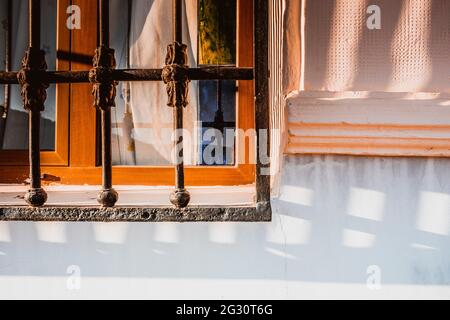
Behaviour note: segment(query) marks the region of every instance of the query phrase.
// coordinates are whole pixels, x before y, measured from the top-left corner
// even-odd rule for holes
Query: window
[[[106,208],[115,204],[113,185],[177,186],[172,201],[176,207],[183,208],[187,205],[180,198],[186,187],[256,185],[257,195],[255,208],[264,213],[265,220],[270,210],[267,176],[259,174],[262,165],[257,150],[255,129],[268,129],[267,86],[267,1],[236,0],[227,2],[212,0],[137,1],[29,0],[34,31],[37,25],[52,26],[51,19],[36,23],[36,13],[44,10],[55,11],[54,19],[58,32],[42,32],[46,29],[41,27],[41,39],[32,34],[29,39],[42,45],[45,34],[51,44],[54,37],[54,47],[49,46],[46,60],[54,59],[56,72],[51,71],[38,82],[27,79],[21,84],[40,87],[45,79],[54,84],[56,98],[52,104],[50,88],[45,107],[54,110],[53,126],[47,131],[42,121],[36,125],[36,111],[29,111],[31,127],[19,126],[22,131],[30,130],[33,139],[30,145],[31,164],[26,161],[26,150],[0,150],[0,183],[23,183],[28,177],[28,164],[31,168],[31,190],[41,190],[41,180],[46,184],[103,185],[100,201]],[[66,29],[68,5],[78,6],[82,15],[82,28]],[[190,69],[180,68],[180,51],[176,44],[166,48],[175,41],[186,43]],[[8,68],[0,77],[8,92],[16,85],[14,68]],[[117,71],[107,69],[114,66],[107,49],[97,51],[97,69],[92,69],[92,53],[101,46],[114,48]],[[183,83],[185,79],[190,80],[189,103],[185,108],[180,108],[178,103],[184,104]],[[114,97],[113,82],[118,81],[115,98],[116,107],[109,109],[109,97]],[[7,115],[5,141],[14,140]],[[41,166],[38,157],[39,144],[34,135],[40,129]],[[89,80],[93,82],[97,107],[103,104],[103,108],[93,108],[92,85]],[[171,137],[175,124],[177,129],[182,129],[182,136]],[[254,20],[253,13],[259,8],[263,16]],[[11,7],[21,5],[26,6],[27,1],[21,0]],[[11,1],[1,0],[2,5],[11,6]],[[174,24],[174,37],[167,26]],[[174,156],[183,160],[174,166]],[[254,48],[260,52],[259,57],[253,57]],[[106,68],[108,73],[105,79],[102,67]],[[253,42],[253,34],[260,33]],[[42,71],[36,71],[36,75],[43,75]],[[165,53],[172,50],[172,56]]]
[[[28,117],[23,105],[20,93],[20,86],[6,84],[0,88],[1,105],[0,128],[0,166],[19,165],[24,166],[28,164]],[[48,166],[64,166],[68,164],[68,142],[66,138],[68,134],[69,86],[64,84],[52,84],[47,91],[46,107],[41,118],[41,132],[40,136],[42,153],[42,164]],[[28,43],[28,2],[23,0],[17,1],[1,0],[0,20],[2,24],[0,38],[0,61],[5,61],[5,69],[11,71],[20,69],[22,59]],[[57,52],[68,52],[70,41],[69,31],[57,23],[57,16],[58,6],[66,7],[69,1],[46,0],[42,1],[41,14],[45,14],[47,23],[42,23],[42,49],[44,50],[49,70],[56,70],[60,71],[69,70],[70,66],[69,61],[57,58]]]
[[[112,109],[113,127],[113,173],[115,185],[171,185],[175,180],[171,156],[171,133],[173,126],[171,111],[166,105],[165,84],[157,82],[121,82],[117,88],[116,108]],[[63,148],[70,146],[70,159],[63,164],[65,168],[55,167],[58,163],[45,161],[45,154],[42,159],[44,177],[65,184],[101,184],[99,149],[101,145],[99,141],[100,129],[99,116],[92,104],[92,87],[88,84],[71,84],[70,114],[58,104],[58,112],[66,114],[66,120],[70,118],[70,134],[67,140],[67,129],[60,133],[66,140]],[[229,61],[215,61],[211,57],[202,58],[200,54],[211,55],[212,50],[198,50],[199,60],[198,66],[224,66],[253,67],[252,43],[251,1],[245,0],[223,8],[209,8],[212,21],[225,21],[215,16],[223,10],[235,15],[235,23],[230,26],[236,31],[236,39],[228,40],[227,46]],[[235,152],[224,152],[224,164],[218,163],[205,174],[202,153],[202,141],[198,141],[199,149],[188,163],[192,165],[186,168],[186,184],[191,185],[242,185],[253,184],[255,180],[255,165],[242,163],[237,165],[233,155],[225,162],[226,155]],[[71,70],[88,70],[91,66],[91,57],[97,45],[96,38],[90,35],[97,33],[97,7],[95,1],[75,2],[80,6],[84,25],[80,30],[71,30],[71,49],[58,48],[61,60],[71,63]],[[253,88],[252,81],[233,81],[225,80],[219,82],[222,89],[221,100],[226,107],[224,111],[224,130],[237,126],[245,133],[254,127]],[[190,126],[202,136],[208,136],[207,130],[218,124],[214,122],[217,104],[217,81],[199,81],[191,84],[191,109],[198,109],[199,115],[197,119],[186,109],[185,120],[186,128]],[[131,68],[160,68],[164,63],[166,47],[171,37],[170,30],[158,30],[145,26],[146,19],[154,16],[139,17],[136,12],[147,5],[135,0],[131,15],[134,39],[141,47],[147,40],[134,35],[143,31],[154,40],[164,34],[165,40],[158,43],[155,54],[134,59]],[[129,41],[124,26],[128,25],[127,10],[127,1],[111,1],[111,46],[116,49],[116,60],[119,68],[127,69],[127,56],[138,49],[125,50]],[[28,175],[26,167],[13,169],[4,182],[23,182]],[[156,11],[155,15],[170,14],[171,1],[156,1],[152,10]],[[131,83],[131,99],[140,100],[136,105],[126,106],[122,97]],[[217,34],[220,44],[220,36],[226,34],[230,38],[230,32],[224,32],[225,26],[219,26],[222,30],[214,30],[208,34]],[[199,18],[198,43],[202,47],[204,28]],[[198,11],[200,17],[202,6],[213,5],[221,1],[199,1]],[[243,153],[250,154],[250,140],[239,137],[236,142],[242,141],[246,145]],[[5,164],[11,164],[12,155],[4,154]],[[138,109],[135,115],[135,121],[130,121],[132,108]],[[60,1],[60,12],[65,12],[66,4]],[[22,164],[26,164],[27,154],[23,152]],[[60,27],[65,30],[65,19],[61,19]],[[155,118],[166,123],[159,127]],[[198,140],[194,131],[190,140]],[[68,91],[60,94],[67,100]],[[150,107],[146,104],[149,100],[154,104]],[[147,59],[156,60],[149,63]],[[198,90],[198,100],[195,96]],[[163,113],[163,118],[157,115]]]
[[[450,85],[448,55],[448,44],[450,40],[450,2],[445,0],[403,1],[375,1],[369,4],[363,1],[318,1],[306,0],[302,2],[302,21],[299,26],[300,34],[294,30],[289,36],[291,43],[298,44],[298,51],[290,49],[294,52],[302,52],[301,80],[296,89],[301,89],[288,98],[289,120],[289,139],[287,154],[336,154],[394,156],[446,156],[450,155],[449,92]],[[301,2],[291,5],[298,6]]]

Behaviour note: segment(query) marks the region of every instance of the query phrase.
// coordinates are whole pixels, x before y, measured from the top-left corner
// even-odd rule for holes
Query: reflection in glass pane
[[[208,65],[218,65],[235,64],[236,60],[236,0],[199,0],[199,64]]]
[[[200,134],[199,165],[233,165],[235,161],[234,134],[236,127],[236,81],[199,81],[199,119],[201,126]],[[213,0],[199,0],[199,65],[236,65],[236,25],[237,13],[236,0],[227,1]]]
[[[28,148],[28,116],[23,107],[20,95],[20,87],[14,84],[11,88],[11,98],[9,108],[8,116],[6,120],[6,130],[4,141],[0,141],[0,145],[6,150],[23,150]],[[12,11],[12,38],[11,51],[12,53],[11,70],[16,71],[21,68],[21,61],[28,44],[28,0],[14,0]],[[41,20],[41,48],[45,51],[47,64],[49,70],[56,70],[56,34],[57,12],[57,0],[41,0],[41,15],[46,18]],[[56,86],[52,84],[47,91],[47,98],[44,112],[42,113],[41,128],[41,146],[42,150],[54,150],[55,146],[55,124]],[[4,28],[0,28],[0,61],[2,61],[0,69],[4,71],[6,33]],[[0,0],[0,21],[3,22],[7,20],[7,0]],[[3,87],[0,91],[0,103],[3,103],[4,95]]]
[[[122,82],[117,86],[116,107],[112,109],[112,149],[113,166],[161,166],[172,165],[172,136],[173,130],[172,109],[167,106],[167,93],[163,82],[157,82],[134,82],[130,83]],[[110,0],[110,37],[111,45],[115,50],[117,67],[122,69],[131,68],[161,68],[164,64],[167,44],[173,41],[171,31],[167,29],[167,25],[171,25],[172,2],[165,0],[144,1],[128,0]],[[195,110],[194,103],[186,108],[185,117]],[[185,118],[186,128],[192,128],[193,118]]]
[[[234,133],[236,126],[236,81],[223,80],[219,81],[199,81],[199,119],[202,127],[201,134],[200,156],[199,163],[202,165],[233,165],[235,160],[234,153]]]
[[[163,82],[142,82],[120,83],[117,88],[116,106],[112,111],[113,133],[113,144],[112,157],[114,166],[165,166],[173,164],[173,109],[167,106],[167,92]],[[110,16],[111,45],[115,50],[117,67],[121,69],[132,68],[159,68],[164,65],[167,45],[173,41],[171,29],[172,15],[172,2],[165,0],[144,1],[128,0],[110,0]],[[236,125],[236,81],[221,81],[219,87],[217,81],[191,81],[189,93],[189,104],[184,111],[184,158],[186,166],[197,165],[234,165],[234,138],[231,137],[223,143],[232,145],[225,150],[223,159],[212,164],[208,163],[202,156],[208,145],[215,137],[204,138],[203,133],[208,133],[208,129],[222,131],[229,129],[234,133]],[[189,63],[191,67],[197,66],[199,61],[199,52],[197,44],[202,39],[209,39],[209,60],[204,63],[236,65],[236,0],[216,1],[196,1],[184,0],[183,42],[188,46]],[[206,12],[212,15],[206,24],[210,30],[203,28],[203,37],[191,36],[199,32],[201,18],[206,19]],[[213,41],[221,41],[213,46]]]

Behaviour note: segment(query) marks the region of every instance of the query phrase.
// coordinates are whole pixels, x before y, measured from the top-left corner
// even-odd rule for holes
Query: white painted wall
[[[243,224],[119,224],[63,223],[0,223],[0,299],[25,297],[30,298],[446,298],[450,297],[450,160],[330,157],[290,157],[286,161],[280,198],[274,201],[275,215],[272,223]],[[381,269],[381,290],[370,290],[367,286],[367,268],[376,265]],[[65,273],[71,265],[80,266],[81,286],[79,290],[70,290],[76,282]]]

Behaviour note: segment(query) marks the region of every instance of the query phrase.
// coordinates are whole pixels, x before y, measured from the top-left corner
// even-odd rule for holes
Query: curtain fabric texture
[[[113,158],[116,165],[168,165],[172,163],[173,131],[173,109],[167,106],[167,95],[165,85],[161,82],[134,82],[120,84],[119,91],[123,93],[117,97],[117,106],[113,113],[113,119],[116,124],[116,129],[113,136],[114,150]],[[165,0],[132,0],[131,17],[129,63],[129,68],[160,68],[164,66],[167,49],[167,45],[173,42],[172,29],[172,2]],[[127,51],[128,2],[121,0],[112,0],[111,5],[111,39],[111,46],[116,49],[116,57],[119,68],[127,68]],[[197,84],[193,81],[190,85],[190,105],[185,109],[184,126],[186,132],[184,144],[185,160],[186,164],[195,164],[196,147],[197,93]],[[183,42],[188,46],[189,65],[194,68],[197,63],[197,0],[185,0],[183,16],[184,24]],[[126,89],[131,93],[127,104]]]
[[[298,23],[301,14],[287,14],[286,42],[290,53],[285,55],[290,59],[285,62],[288,73],[291,65],[299,63],[299,58],[293,52],[304,50],[304,68],[302,78],[305,85],[297,84],[297,89],[311,91],[372,91],[395,92],[449,92],[450,85],[448,55],[450,48],[450,0],[380,0],[371,2],[367,0],[325,0],[321,1],[303,0],[305,4],[303,8],[303,25]],[[369,29],[367,24],[371,17],[380,19],[381,29]],[[377,5],[380,10],[378,15],[369,9],[371,5]],[[298,7],[293,5],[294,0],[287,0],[290,6]]]

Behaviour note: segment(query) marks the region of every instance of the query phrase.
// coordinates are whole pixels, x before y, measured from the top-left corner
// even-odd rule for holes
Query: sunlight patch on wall
[[[450,195],[441,193],[431,192],[422,192],[420,196],[418,210],[418,214],[416,224],[417,229],[423,231],[441,235],[450,235]]]
[[[341,91],[352,86],[357,76],[357,72],[356,68],[358,61],[358,49],[360,45],[361,38],[364,30],[361,21],[363,21],[365,12],[365,3],[362,1],[341,1],[336,4],[332,20],[330,34],[330,42],[328,51],[327,66],[327,73],[328,77],[326,87],[330,91]]]
[[[311,222],[303,219],[288,216],[280,215],[273,219],[275,220],[267,227],[267,242],[278,244],[301,245],[307,244],[311,238],[311,234],[312,226]]]
[[[385,202],[385,197],[386,197],[384,193],[372,190],[356,188],[351,188],[348,203],[348,214],[351,216],[362,218],[375,221],[383,221]]]
[[[411,244],[411,246],[413,249],[426,250],[431,250],[436,251],[439,249],[430,246],[421,244],[420,244],[415,243]]]
[[[286,185],[288,186],[282,186],[281,191],[281,195],[279,199],[281,201],[298,204],[305,206],[313,206],[314,200],[314,192],[313,190],[296,186],[292,186]]]
[[[0,242],[11,242],[11,236],[10,232],[9,223],[7,222],[0,222]]]
[[[154,240],[157,242],[166,243],[178,243],[179,241],[179,232],[178,225],[174,223],[163,223],[165,224],[160,224],[156,225],[155,230]]]
[[[153,252],[158,255],[165,256],[167,255],[167,252],[164,251],[159,249],[152,249]]]
[[[224,244],[232,244],[236,243],[236,226],[235,224],[227,223],[224,223],[220,224],[210,224],[208,228],[209,236],[210,241],[215,243]]]
[[[377,237],[373,234],[368,233],[355,230],[348,229],[344,229],[343,231],[342,240],[342,245],[346,247],[355,248],[369,248],[374,246],[376,238]]]
[[[34,225],[36,230],[37,236],[39,241],[50,243],[62,244],[67,243],[67,223],[50,223],[42,222],[40,223],[35,223]]]
[[[421,90],[425,90],[428,83],[432,80],[433,72],[433,58],[431,50],[433,48],[431,34],[432,30],[433,4],[431,0],[423,0],[419,1],[405,1],[393,35],[391,46],[392,78],[387,90],[398,92],[409,92]]]
[[[286,252],[272,248],[267,248],[266,246],[265,250],[271,254],[278,256],[284,259],[294,260],[298,260],[295,256]]]
[[[109,244],[123,244],[126,242],[128,231],[128,224],[124,223],[111,223],[113,224],[105,223],[101,223],[97,224],[92,224],[94,230],[95,238],[97,242]]]

